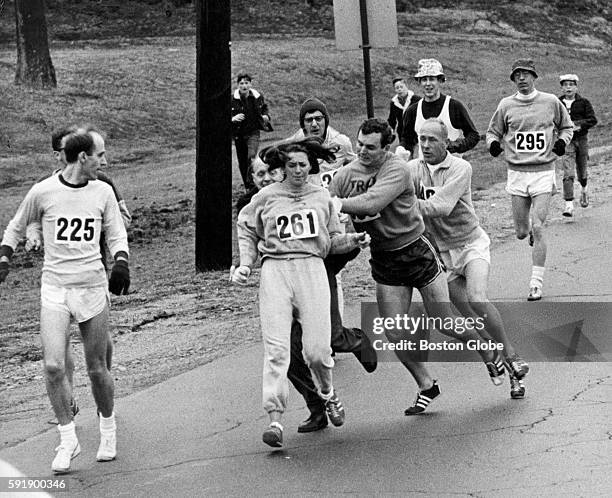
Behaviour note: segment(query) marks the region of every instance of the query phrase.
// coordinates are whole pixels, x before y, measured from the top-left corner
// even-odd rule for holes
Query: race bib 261
[[[318,217],[316,211],[312,209],[304,209],[302,210],[293,212],[286,214],[281,214],[276,217],[276,226],[278,237],[282,241],[311,238],[318,236]]]

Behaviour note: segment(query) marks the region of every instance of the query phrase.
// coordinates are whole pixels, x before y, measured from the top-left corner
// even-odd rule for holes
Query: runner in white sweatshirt
[[[530,236],[530,242],[533,246],[532,257],[532,274],[529,286],[528,301],[541,300],[546,257],[545,222],[548,214],[551,197],[555,190],[555,158],[565,154],[565,148],[573,136],[573,125],[567,110],[556,96],[536,90],[534,85],[537,75],[534,63],[529,59],[518,59],[513,63],[510,77],[517,87],[518,92],[501,100],[490,122],[486,137],[491,156],[496,157],[503,151],[508,165],[508,179],[506,189],[512,197],[512,210],[516,235],[520,240]]]
[[[418,199],[418,205],[428,231],[439,247],[441,257],[448,271],[448,283],[451,300],[464,316],[480,317],[484,319],[486,334],[480,334],[486,339],[492,338],[503,345],[503,359],[511,379],[511,398],[524,398],[524,386],[519,382],[529,370],[527,363],[519,357],[507,335],[499,312],[487,297],[487,289],[490,261],[490,239],[480,225],[472,203],[471,188],[472,169],[470,163],[449,153],[446,148],[448,138],[446,125],[437,117],[425,121],[419,133],[419,143],[425,159],[416,159],[408,162]]]

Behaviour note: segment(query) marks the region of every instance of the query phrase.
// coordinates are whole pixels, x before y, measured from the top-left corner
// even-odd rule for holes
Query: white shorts
[[[490,265],[490,239],[483,229],[479,227],[480,233],[478,238],[462,247],[440,252],[441,258],[447,269],[447,279],[449,282],[461,276],[465,276],[465,269],[468,263],[476,259],[483,259]]]
[[[71,316],[80,324],[100,314],[106,306],[110,304],[110,295],[107,287],[73,288],[58,287],[46,284],[41,284],[41,307],[47,309],[62,312]]]
[[[524,197],[532,197],[546,193],[554,194],[556,191],[555,169],[538,172],[527,172],[511,170],[509,168],[506,189],[509,194]]]

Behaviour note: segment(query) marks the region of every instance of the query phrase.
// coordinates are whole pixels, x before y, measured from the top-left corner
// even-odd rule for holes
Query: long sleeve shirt
[[[462,130],[463,136],[450,143],[448,147],[449,152],[456,153],[463,153],[474,148],[480,139],[480,136],[465,106],[458,99],[451,98],[449,104],[449,111],[450,123],[453,128]],[[414,151],[418,143],[418,134],[415,126],[417,119],[417,114],[418,102],[413,104],[404,112],[403,131],[400,137],[400,143],[407,151]],[[443,109],[446,95],[440,94],[439,98],[431,103],[422,98],[421,102],[423,118],[426,119],[439,117]]]
[[[419,210],[423,216],[428,233],[433,236],[439,248],[444,251],[461,247],[477,238],[480,232],[478,219],[473,206],[471,192],[471,183],[472,169],[470,163],[451,154],[447,154],[446,158],[440,163],[434,166],[429,165],[423,160],[419,159],[411,160],[408,164],[417,193]]]
[[[27,225],[34,221],[41,221],[45,251],[41,282],[51,285],[63,287],[94,287],[107,285],[107,279],[100,252],[100,235],[103,230],[112,255],[122,251],[129,253],[126,230],[122,218],[120,210],[112,189],[108,184],[98,181],[91,181],[81,185],[73,185],[66,182],[60,173],[34,185],[22,202],[13,218],[7,226],[1,244],[9,246],[14,250],[25,233]]]
[[[424,223],[418,208],[414,185],[406,163],[393,153],[388,152],[379,167],[368,167],[361,164],[358,159],[338,170],[330,185],[330,195],[342,198],[342,211],[350,215],[357,231],[365,230],[371,237],[371,251],[388,251],[400,249],[415,241],[424,231]]]
[[[573,135],[573,125],[565,105],[554,95],[538,91],[534,91],[532,96],[524,97],[516,94],[502,99],[490,121],[486,136],[487,147],[494,141],[502,142],[505,157],[509,169],[519,171],[533,172],[550,170],[554,169],[554,162],[557,157],[552,150],[556,140],[561,139],[568,145]]]
[[[312,256],[325,258],[331,249],[331,239],[342,235],[342,228],[337,211],[333,207],[330,195],[326,189],[308,183],[298,192],[285,181],[270,185],[253,196],[249,204],[242,208],[238,216],[237,229],[241,265],[252,266],[260,253],[262,261],[268,258],[303,258]]]

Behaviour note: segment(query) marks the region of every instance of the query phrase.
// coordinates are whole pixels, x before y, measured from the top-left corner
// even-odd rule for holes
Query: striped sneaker
[[[424,412],[430,403],[432,403],[441,393],[438,385],[435,379],[432,387],[426,390],[422,390],[418,392],[417,397],[413,406],[405,410],[404,414],[407,416],[416,415]]]
[[[345,418],[345,412],[342,403],[339,399],[334,391],[329,399],[325,401],[325,406],[328,417],[334,426],[340,426],[344,424]]]
[[[525,388],[524,383],[522,379],[518,379],[510,373],[510,385],[511,383],[510,395],[512,399],[521,399],[525,397]]]
[[[490,378],[494,385],[498,386],[502,384],[505,376],[504,369],[504,365],[501,356],[497,353],[493,360],[489,362],[485,362]]]
[[[525,377],[525,376],[529,371],[529,366],[519,355],[515,353],[514,355],[506,358],[504,363],[507,371],[519,380]]]

